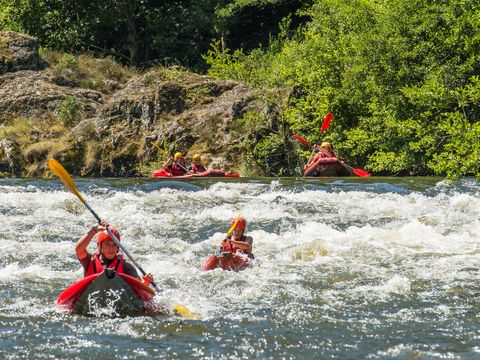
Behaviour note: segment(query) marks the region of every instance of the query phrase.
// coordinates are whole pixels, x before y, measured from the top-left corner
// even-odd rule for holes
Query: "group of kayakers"
[[[140,276],[134,266],[124,259],[123,255],[119,254],[119,247],[107,230],[108,229],[120,241],[120,235],[117,229],[109,225],[105,220],[100,223],[95,225],[77,241],[75,249],[78,261],[82,264],[84,271],[84,277],[103,272],[105,268],[113,269],[117,272],[126,274],[141,280]],[[251,236],[245,236],[247,224],[246,219],[242,216],[238,216],[229,224],[232,230],[230,234],[223,240],[219,249],[223,253],[242,254],[252,259],[254,258],[252,251],[253,240]],[[95,236],[97,236],[97,250],[94,254],[90,254],[86,248]],[[153,281],[153,277],[150,273],[141,279],[147,284]]]
[[[201,157],[198,153],[193,156],[191,165],[187,168],[185,158],[181,152],[176,152],[174,156],[169,158],[163,165],[163,170],[173,176],[182,176],[188,174],[196,174],[201,173],[206,171],[206,168],[202,165],[201,161]]]

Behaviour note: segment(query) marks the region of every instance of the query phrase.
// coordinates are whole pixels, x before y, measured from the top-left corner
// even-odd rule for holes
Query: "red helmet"
[[[102,242],[106,240],[110,240],[114,241],[110,235],[108,234],[107,230],[104,230],[98,234],[97,244],[100,246]],[[112,226],[109,226],[108,229],[115,235],[118,240],[120,240],[120,236],[118,231]]]
[[[236,227],[235,228],[241,229],[245,230],[246,228],[246,219],[242,216],[241,215],[233,219],[232,220],[230,226],[231,228],[235,223],[237,221]],[[238,218],[238,222],[237,220]]]

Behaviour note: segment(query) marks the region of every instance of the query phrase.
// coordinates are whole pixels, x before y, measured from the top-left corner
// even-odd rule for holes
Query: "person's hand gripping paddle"
[[[71,176],[63,167],[60,163],[51,158],[48,162],[49,169],[58,176],[70,191],[78,197],[78,198],[92,214],[100,225],[101,219],[86,201],[77,189]],[[109,228],[105,229],[116,244],[128,257],[140,271],[144,277],[146,273],[143,269]],[[177,313],[186,318],[193,319],[198,318],[198,315],[192,312],[185,306],[181,304],[177,304],[174,309]],[[150,283],[157,292],[160,292],[160,288],[152,280]]]

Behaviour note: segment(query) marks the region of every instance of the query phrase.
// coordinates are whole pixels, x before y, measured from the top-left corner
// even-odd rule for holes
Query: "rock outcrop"
[[[152,146],[152,140],[162,145],[170,156],[175,151],[181,151],[190,156],[197,152],[201,153],[208,166],[239,171],[243,153],[238,145],[249,135],[242,121],[245,114],[252,112],[260,114],[266,119],[264,127],[272,129],[276,114],[253,89],[238,82],[217,80],[201,75],[158,67],[142,73],[135,73],[123,85],[115,80],[104,80],[103,84],[110,82],[109,91],[96,90],[80,85],[81,81],[68,78],[68,72],[59,70],[40,58],[38,52],[39,46],[36,40],[28,36],[4,31],[0,36],[0,131],[0,173],[4,176],[43,176],[47,174],[46,161],[51,157],[58,158],[74,175],[131,176],[148,175],[150,171],[161,163],[156,146]]]

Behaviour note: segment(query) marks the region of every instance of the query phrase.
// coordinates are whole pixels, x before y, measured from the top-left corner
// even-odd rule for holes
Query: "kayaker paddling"
[[[248,255],[249,258],[253,259],[254,257],[253,252],[252,254],[253,238],[250,236],[246,236],[245,233],[247,224],[246,220],[243,216],[239,216],[232,220],[230,226],[234,227],[232,232],[223,241],[220,250],[221,252],[240,253]]]
[[[240,271],[253,266],[254,262],[254,257],[252,252],[253,238],[245,235],[247,222],[243,216],[240,215],[233,219],[226,237],[222,242],[220,249],[218,250],[202,263],[201,269],[205,271],[212,270],[219,268],[226,270]]]
[[[336,157],[336,155],[333,149],[333,147],[331,143],[329,142],[322,142],[321,145],[314,144],[314,150],[315,150],[320,153],[323,154],[324,157]]]
[[[94,226],[84,235],[77,241],[75,249],[77,258],[84,268],[84,277],[102,272],[106,268],[113,268],[117,272],[126,274],[139,279],[140,278],[135,267],[124,259],[123,255],[119,254],[119,247],[105,229],[108,228],[120,241],[120,235],[118,231],[104,220],[101,223]],[[98,233],[97,246],[98,252],[91,254],[86,250],[91,241]],[[148,273],[144,278],[144,282],[153,282],[153,276]]]
[[[312,155],[306,165],[304,166],[304,170],[305,170],[310,167],[313,163],[319,159],[325,159],[336,158],[336,154],[333,150],[333,145],[329,142],[322,142],[321,145],[315,144],[313,146],[313,151]],[[312,156],[316,153],[318,155],[314,156]]]
[[[182,154],[181,152],[177,152],[174,156],[175,157],[171,157],[164,163],[163,168],[164,170],[173,176],[180,176],[185,175],[188,171],[185,164],[185,159]]]

